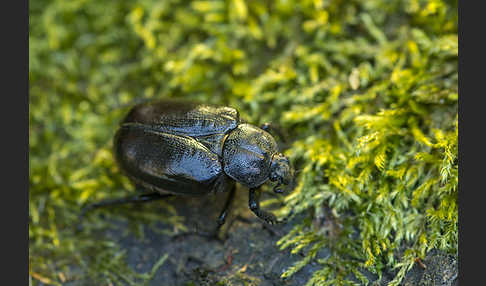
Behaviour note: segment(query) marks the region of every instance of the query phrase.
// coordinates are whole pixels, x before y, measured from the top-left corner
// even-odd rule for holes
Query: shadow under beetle
[[[88,210],[104,206],[135,202],[145,202],[163,198],[172,195],[203,195],[212,192],[229,192],[225,205],[218,218],[218,226],[216,231],[224,224],[228,209],[234,197],[235,181],[249,188],[249,207],[256,216],[270,224],[280,223],[272,213],[261,210],[259,205],[260,187],[268,180],[277,183],[273,189],[277,193],[283,193],[281,186],[290,184],[293,180],[294,172],[287,157],[278,152],[277,144],[272,135],[265,130],[271,129],[271,125],[265,124],[260,128],[244,122],[240,120],[238,111],[230,107],[210,105],[193,102],[166,99],[153,102],[139,104],[133,107],[122,122],[114,138],[114,155],[120,168],[135,184],[152,193],[94,203],[83,208],[82,215]]]

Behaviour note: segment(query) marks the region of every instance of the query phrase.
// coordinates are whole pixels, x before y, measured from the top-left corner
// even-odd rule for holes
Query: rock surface
[[[228,237],[222,242],[194,235],[180,237],[175,239],[145,226],[143,228],[143,237],[139,237],[130,231],[126,231],[128,225],[119,225],[115,228],[106,230],[101,234],[117,242],[126,252],[126,263],[138,273],[147,273],[162,256],[168,254],[168,259],[156,272],[148,285],[259,285],[263,286],[280,285],[304,285],[315,270],[320,268],[317,263],[310,263],[297,273],[285,280],[280,277],[284,270],[302,258],[299,254],[290,254],[289,250],[279,250],[275,243],[291,229],[295,221],[280,225],[269,226],[264,224],[251,213],[247,206],[247,193],[240,189],[237,193],[233,206],[221,233]],[[203,231],[212,229],[216,223],[216,219],[225,199],[226,194],[216,194],[203,197],[172,197],[168,203],[176,208],[178,214],[184,218],[184,224],[191,230]],[[449,255],[433,250],[422,263],[426,265],[425,269],[416,264],[403,280],[402,285],[430,285],[453,286],[458,285],[457,278],[458,268],[456,259]],[[389,272],[385,274],[379,283],[375,274],[365,273],[371,285],[386,285],[393,276]],[[151,206],[141,206],[141,211],[156,212],[158,202],[153,202]],[[171,231],[169,224],[160,227],[166,231]],[[86,281],[78,281],[71,285],[85,285]],[[325,248],[320,256],[325,255]]]
[[[458,260],[453,256],[433,249],[427,256],[422,263],[425,267],[416,264],[409,272],[406,276],[402,284],[405,286],[419,285],[420,286],[455,286],[459,285],[458,278]]]

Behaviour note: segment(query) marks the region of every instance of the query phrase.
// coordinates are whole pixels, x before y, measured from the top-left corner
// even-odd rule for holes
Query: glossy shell
[[[277,143],[269,133],[259,128],[249,124],[240,124],[237,128],[231,131],[224,143],[223,152],[224,172],[233,179],[250,188],[256,187],[264,183],[268,178],[270,174],[270,165],[273,154],[277,153]]]
[[[134,107],[123,121],[114,139],[115,157],[122,171],[137,184],[149,189],[164,192],[195,195],[208,193],[212,191],[226,191],[234,182],[224,174],[220,160],[224,135],[231,130],[237,127],[239,120],[238,112],[233,108],[204,105],[186,102],[162,100],[157,102],[141,104]]]
[[[250,188],[256,187],[264,183],[270,175],[270,165],[272,157],[277,151],[277,144],[271,135],[265,131],[252,125],[240,122],[238,111],[230,107],[216,106],[183,101],[161,100],[156,102],[140,104],[134,107],[125,118],[115,136],[114,143],[114,153],[119,166],[126,175],[137,184],[149,189],[163,193],[186,194],[191,195],[206,194],[212,191],[220,192],[228,190],[237,181]]]
[[[175,135],[187,136],[195,139],[204,145],[213,152],[221,156],[223,139],[224,135],[237,127],[240,121],[238,111],[231,107],[208,105],[191,102],[175,100],[162,100],[154,102],[141,104],[133,108],[125,118],[124,123],[139,123],[150,127],[162,132]]]

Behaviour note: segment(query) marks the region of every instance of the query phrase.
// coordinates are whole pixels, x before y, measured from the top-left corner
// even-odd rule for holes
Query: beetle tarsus
[[[269,212],[264,211],[260,209],[259,201],[259,197],[260,193],[258,190],[254,189],[250,189],[249,196],[249,207],[250,209],[255,215],[269,224],[273,224],[282,223],[276,217],[276,216]]]
[[[291,210],[287,216],[283,218],[280,222],[283,223],[287,223],[288,221],[294,213],[294,211],[292,208]]]
[[[256,215],[267,223],[273,225],[278,223],[282,223],[276,217],[276,216],[271,213],[265,211],[259,210],[254,211],[254,212]]]
[[[280,194],[284,192],[282,188],[279,187],[283,184],[282,183],[280,180],[273,188],[273,191],[276,193]]]

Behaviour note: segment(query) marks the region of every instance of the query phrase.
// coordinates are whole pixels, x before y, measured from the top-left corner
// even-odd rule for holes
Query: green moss
[[[271,121],[284,126],[294,142],[286,152],[298,169],[298,186],[286,199],[286,206],[279,211],[282,216],[292,210],[307,217],[279,242],[280,247],[306,252],[304,260],[286,271],[283,276],[290,276],[313,259],[322,247],[330,248],[331,256],[317,261],[323,266],[309,281],[309,285],[338,285],[354,278],[367,283],[360,271],[364,268],[380,275],[386,267],[397,269],[393,285],[397,285],[417,258],[435,248],[455,253],[457,249],[457,190],[458,174],[457,151],[457,1],[430,0],[304,1],[177,1],[113,1],[74,0],[70,1],[30,1],[29,38],[30,122],[29,258],[32,276],[54,283],[64,282],[61,273],[73,271],[68,265],[80,265],[80,275],[106,283],[120,281],[148,281],[150,277],[140,276],[125,265],[121,249],[107,239],[87,240],[89,232],[105,228],[108,222],[91,219],[84,233],[75,235],[71,226],[76,223],[80,207],[84,202],[109,197],[120,190],[133,191],[127,179],[121,176],[111,156],[111,138],[119,120],[131,105],[143,99],[166,97],[182,97],[237,107],[245,118],[255,123]],[[112,218],[123,219],[129,215],[145,219],[148,224],[160,219],[184,229],[174,210],[166,205],[167,215],[157,219],[140,213],[105,214]]]

